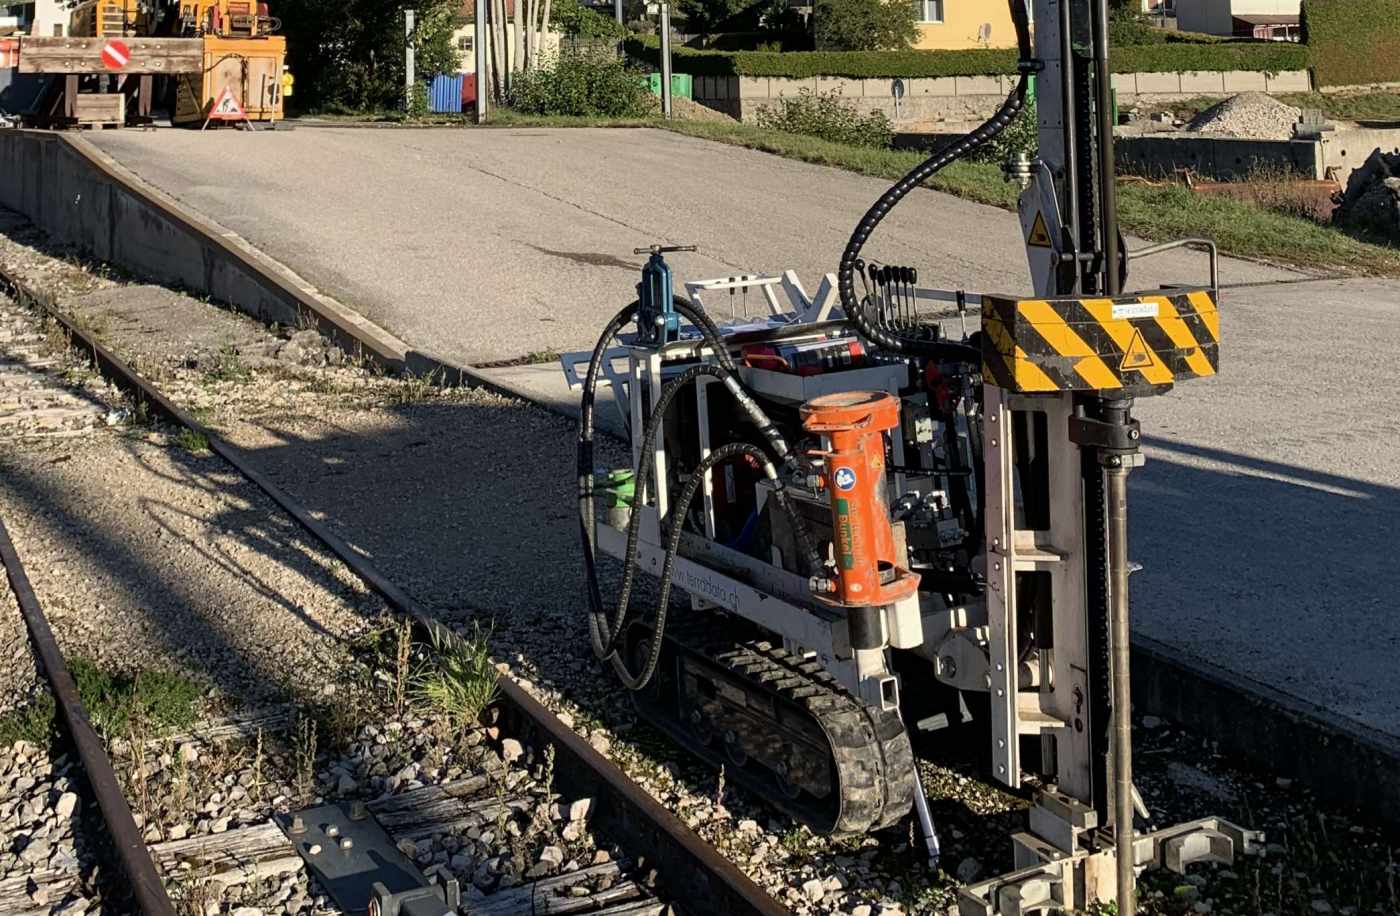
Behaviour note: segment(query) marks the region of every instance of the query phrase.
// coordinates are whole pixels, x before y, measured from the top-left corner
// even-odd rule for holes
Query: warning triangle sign
[[[1153,353],[1147,346],[1140,330],[1135,329],[1133,338],[1125,352],[1119,367],[1120,371],[1134,369],[1144,369],[1153,366]]]
[[[239,121],[246,120],[246,114],[234,95],[231,87],[226,86],[216,99],[207,118],[211,120],[228,120]]]
[[[1050,248],[1054,247],[1042,213],[1037,212],[1029,235],[1027,239],[1027,244],[1036,247]]]

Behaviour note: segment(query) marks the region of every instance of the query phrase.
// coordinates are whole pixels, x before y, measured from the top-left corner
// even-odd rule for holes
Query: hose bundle
[[[1038,68],[1032,57],[1026,0],[1011,0],[1011,11],[1020,57],[1018,82],[996,113],[976,129],[932,155],[913,169],[880,196],[858,223],[847,244],[838,266],[838,290],[843,309],[862,336],[877,346],[898,353],[939,358],[980,360],[980,353],[966,345],[940,340],[935,341],[900,333],[882,322],[873,321],[867,310],[868,300],[857,299],[855,281],[861,251],[871,235],[891,210],[911,192],[953,162],[974,152],[1002,132],[1024,108],[1030,75]]]

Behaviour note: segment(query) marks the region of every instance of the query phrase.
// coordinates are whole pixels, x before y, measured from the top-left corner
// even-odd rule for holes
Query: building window
[[[944,0],[914,0],[916,18],[919,22],[928,23],[942,23],[944,19]]]
[[[458,38],[458,51],[465,53],[471,53],[473,49],[473,36],[469,35],[463,35]]]

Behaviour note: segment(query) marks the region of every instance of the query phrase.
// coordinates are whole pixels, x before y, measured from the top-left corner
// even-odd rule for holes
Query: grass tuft
[[[203,454],[210,452],[209,441],[203,434],[183,426],[174,436],[172,440],[173,444],[195,454]]]
[[[18,741],[24,741],[40,746],[46,746],[55,734],[56,718],[56,705],[51,695],[44,692],[29,703],[8,712],[0,717],[0,748],[8,747]]]
[[[456,727],[470,726],[496,697],[498,673],[489,655],[490,630],[484,631],[474,623],[472,638],[454,635],[442,629],[434,630],[431,637],[433,651],[411,681],[412,695],[419,703],[434,713],[443,717]]]
[[[193,681],[180,674],[157,670],[140,671],[133,674],[105,670],[89,659],[77,655],[69,661],[69,667],[90,720],[96,730],[109,739],[125,736],[133,719],[156,731],[185,728],[196,720],[201,690]]]

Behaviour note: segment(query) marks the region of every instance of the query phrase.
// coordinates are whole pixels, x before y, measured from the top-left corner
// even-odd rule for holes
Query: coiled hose
[[[604,607],[596,569],[596,524],[593,467],[593,416],[598,376],[613,338],[637,315],[638,303],[629,304],[610,320],[593,351],[584,383],[578,441],[578,481],[580,524],[588,591],[590,643],[597,659],[610,662],[626,688],[642,690],[653,676],[660,654],[673,568],[689,506],[704,475],[718,462],[746,453],[759,459],[774,488],[776,503],[790,516],[804,563],[813,574],[822,564],[804,520],[792,507],[773,461],[775,456],[787,468],[797,468],[796,457],[768,416],[743,387],[734,371],[735,364],[708,315],[677,296],[674,302],[676,310],[700,330],[719,363],[690,366],[663,388],[649,416],[642,441],[639,483],[629,524],[622,585],[617,609],[611,616]],[[647,485],[654,472],[655,443],[668,407],[683,387],[704,374],[721,380],[764,438],[772,455],[749,443],[733,443],[712,451],[694,472],[670,514],[670,532],[661,578],[661,599],[654,628],[656,634],[641,672],[631,673],[617,647],[627,624],[630,598],[636,575],[641,513],[637,510],[645,503]]]
[[[890,211],[911,192],[951,163],[972,153],[1002,132],[1023,109],[1030,76],[1039,66],[1031,58],[1029,24],[1025,0],[1011,0],[1011,13],[1018,40],[1020,77],[1015,87],[994,115],[979,127],[926,159],[882,194],[857,224],[842,255],[838,268],[838,292],[845,313],[863,337],[880,347],[894,352],[936,358],[980,361],[980,353],[973,347],[948,341],[930,341],[893,333],[875,323],[866,312],[866,302],[857,298],[855,287],[855,275],[861,252],[867,240]]]

